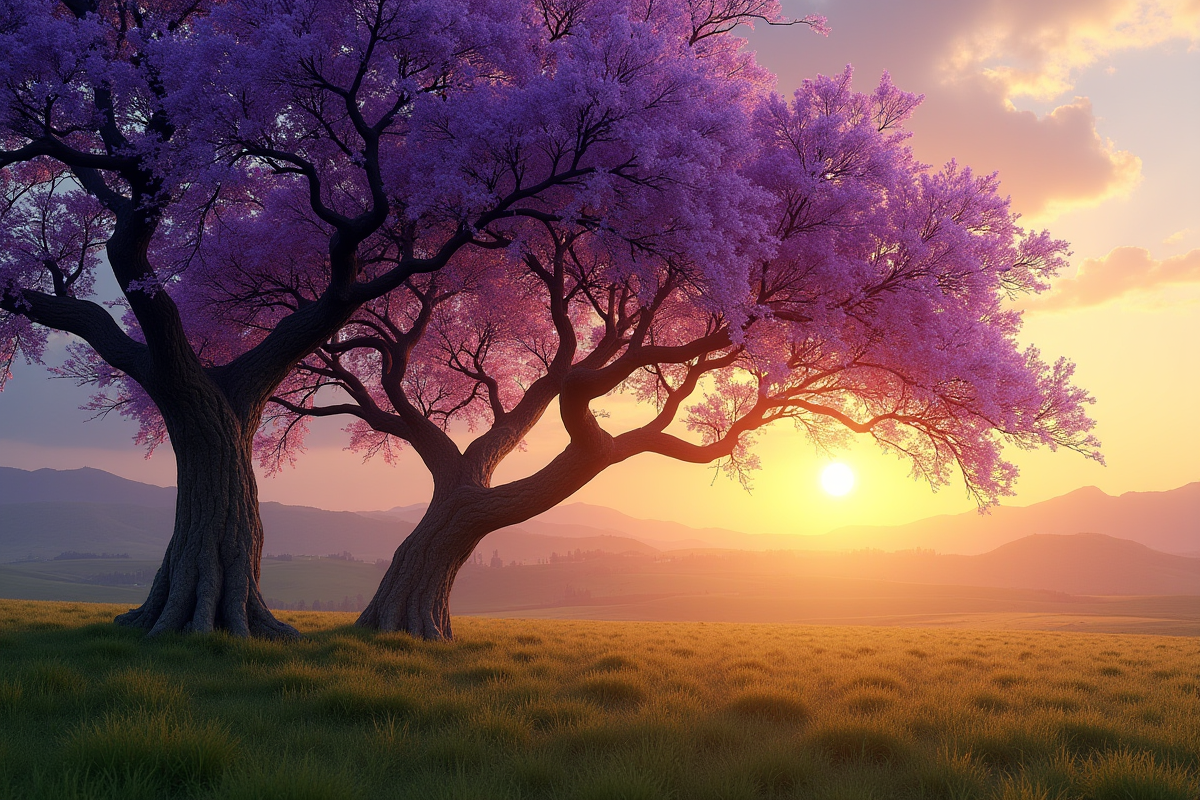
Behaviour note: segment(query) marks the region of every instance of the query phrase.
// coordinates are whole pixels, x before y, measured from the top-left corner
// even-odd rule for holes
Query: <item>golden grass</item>
[[[148,639],[110,624],[114,606],[0,600],[0,797],[527,798],[1079,798],[1200,798],[1200,641],[1183,637],[851,627],[457,619],[455,643],[432,643],[354,629],[352,615],[296,612],[280,614],[308,635],[302,642],[238,641],[222,635]]]

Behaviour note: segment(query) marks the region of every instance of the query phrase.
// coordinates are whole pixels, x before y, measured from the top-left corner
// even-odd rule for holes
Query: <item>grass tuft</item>
[[[278,765],[260,765],[254,770],[230,775],[220,789],[219,796],[233,800],[356,800],[361,797],[353,775],[343,770],[318,765],[314,760],[307,759],[297,764],[290,764],[284,768]]]
[[[639,667],[635,662],[621,655],[608,655],[598,660],[592,665],[591,670],[598,672],[616,672],[624,670],[635,670]]]
[[[490,683],[503,682],[511,677],[510,672],[503,667],[490,664],[482,664],[466,669],[457,671],[451,674],[451,680],[457,684],[464,686],[478,686]]]
[[[109,713],[96,722],[86,725],[74,732],[67,747],[65,762],[68,769],[74,768],[89,779],[102,784],[132,786],[144,785],[172,791],[187,787],[205,788],[217,783],[238,756],[238,743],[223,726],[215,722],[197,723],[168,714],[135,713],[131,715]]]
[[[645,703],[648,697],[646,689],[639,683],[629,678],[612,676],[586,678],[580,685],[579,692],[582,697],[606,709],[623,709],[636,707]]]
[[[809,717],[809,711],[801,701],[785,694],[775,693],[753,692],[744,694],[734,699],[726,708],[729,712],[738,717],[782,724],[798,724],[806,722]]]
[[[846,697],[843,702],[846,708],[855,714],[870,715],[881,713],[895,704],[895,697],[888,693],[876,690],[872,691],[857,691]]]
[[[904,759],[908,749],[904,741],[895,734],[872,727],[852,724],[828,727],[815,733],[811,740],[816,749],[835,763],[862,762],[880,764],[894,764]]]
[[[1115,753],[1108,753],[1088,763],[1085,772],[1086,799],[1091,800],[1194,800],[1200,796],[1200,782],[1181,768],[1163,765],[1157,762],[1152,754],[1123,750]]]
[[[614,762],[584,774],[578,784],[578,788],[571,796],[577,800],[660,800],[667,794],[660,775],[656,775],[627,763]]]
[[[1011,726],[1004,729],[985,731],[970,738],[967,744],[967,751],[989,767],[996,770],[1009,771],[1019,768],[1028,762],[1050,759],[1059,747],[1058,740],[1048,732],[1034,730],[1026,726]]]
[[[971,698],[971,704],[976,708],[982,711],[990,713],[999,713],[1005,711],[1009,708],[1009,701],[1002,696],[992,692],[984,692],[978,694]]]
[[[745,774],[758,796],[775,796],[791,794],[812,781],[818,775],[818,768],[811,760],[798,753],[775,749],[767,749],[766,751],[752,754],[746,759],[744,768]]]
[[[1059,732],[1069,751],[1083,756],[1115,749],[1121,744],[1122,735],[1109,726],[1089,720],[1072,719],[1061,724]]]
[[[586,703],[563,700],[548,702],[538,702],[528,706],[525,713],[533,728],[540,731],[552,731],[556,729],[570,726],[588,719],[593,715],[594,709]]]
[[[72,696],[82,693],[86,689],[87,682],[80,670],[57,659],[39,659],[26,667],[21,676],[20,682],[32,694],[54,699]]]
[[[980,797],[988,779],[987,769],[968,754],[953,754],[943,751],[936,760],[924,763],[916,771],[912,785],[912,794],[923,800],[971,800]]]
[[[313,695],[312,705],[315,711],[328,716],[347,720],[405,718],[413,716],[417,709],[417,703],[404,692],[375,680],[366,678],[350,682],[346,682],[325,688]]]

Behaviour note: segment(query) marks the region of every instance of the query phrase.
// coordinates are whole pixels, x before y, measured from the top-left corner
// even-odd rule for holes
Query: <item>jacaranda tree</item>
[[[154,632],[222,628],[238,635],[291,636],[296,631],[272,618],[257,587],[263,540],[251,449],[266,404],[301,361],[319,346],[347,336],[338,332],[362,307],[391,308],[455,258],[474,263],[485,253],[517,253],[527,225],[577,224],[639,244],[620,214],[653,220],[673,212],[694,236],[679,257],[731,270],[758,239],[745,177],[732,168],[727,151],[742,145],[732,122],[766,77],[726,34],[741,21],[784,22],[772,2],[620,2],[611,0],[1,0],[0,19],[0,373],[19,355],[37,360],[50,328],[83,340],[65,371],[99,383],[106,402],[144,420],[147,444],[169,440],[177,459],[179,492],[173,536],[145,604],[118,619]],[[94,289],[99,269],[110,271],[120,294],[113,314]],[[626,212],[613,197],[640,206]]]
[[[276,464],[297,454],[310,416],[350,415],[353,446],[387,456],[403,443],[413,447],[433,476],[434,494],[425,516],[402,544],[359,625],[435,638],[451,637],[448,597],[456,574],[486,534],[548,510],[612,465],[644,452],[695,463],[717,462],[741,480],[757,465],[751,450],[756,432],[787,419],[824,447],[861,434],[909,461],[915,474],[938,486],[958,475],[983,507],[1011,492],[1017,469],[1002,457],[1002,447],[1065,447],[1099,459],[1085,407],[1091,398],[1071,384],[1072,365],[1043,363],[1037,350],[1017,346],[1020,315],[1004,305],[1008,297],[1042,290],[1065,259],[1065,243],[1019,228],[995,176],[980,176],[951,162],[935,173],[912,158],[903,124],[920,100],[883,80],[872,94],[854,92],[849,71],[805,83],[790,101],[756,93],[722,106],[748,105],[746,125],[714,108],[712,122],[688,149],[723,140],[721,186],[690,175],[682,187],[666,173],[647,184],[605,183],[581,203],[536,217],[537,225],[505,229],[506,248],[459,257],[437,274],[414,276],[387,296],[363,305],[345,327],[302,362],[277,392],[262,454]],[[554,403],[570,442],[547,466],[524,478],[493,486],[494,472]],[[648,406],[644,423],[613,431],[592,404],[612,392],[630,392]],[[477,434],[461,449],[447,433],[456,421]],[[513,170],[521,157],[516,148],[509,163],[478,164],[471,169]],[[251,325],[259,312],[243,303],[240,320]],[[639,148],[639,142],[620,139],[613,146]]]

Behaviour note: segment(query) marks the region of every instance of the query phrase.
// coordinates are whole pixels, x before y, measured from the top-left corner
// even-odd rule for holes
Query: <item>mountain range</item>
[[[560,505],[520,525],[532,533],[563,535],[596,535],[597,531],[636,539],[664,550],[695,548],[838,551],[870,549],[891,550],[928,549],[947,554],[973,555],[988,552],[1008,542],[1036,534],[1096,533],[1137,542],[1157,551],[1200,557],[1200,481],[1171,490],[1158,492],[1128,492],[1114,497],[1095,487],[1086,487],[1030,506],[998,506],[983,514],[974,511],[933,517],[901,525],[844,527],[821,535],[787,535],[753,534],[718,528],[693,528],[677,522],[637,519],[609,507],[580,503]],[[417,523],[426,506],[412,505],[381,512],[367,512],[370,517]]]
[[[839,575],[913,583],[1008,587],[1099,594],[1200,594],[1200,558],[1189,557],[1200,553],[1200,482],[1173,490],[1110,496],[1093,487],[1025,507],[1000,507],[987,516],[974,513],[935,517],[899,526],[843,528],[820,536],[750,534],[718,528],[694,528],[674,522],[638,519],[607,507],[578,503],[562,505],[526,522],[489,535],[477,549],[486,564],[496,551],[504,564],[547,562],[554,556],[606,553],[669,560],[733,551],[798,551],[789,568],[795,575]],[[67,551],[119,554],[151,562],[160,558],[171,533],[175,489],[134,482],[96,469],[27,471],[0,467],[0,562],[45,561]],[[420,518],[424,506],[407,506],[380,512],[339,512],[267,502],[262,504],[267,554],[320,555],[348,551],[367,562],[388,558]]]

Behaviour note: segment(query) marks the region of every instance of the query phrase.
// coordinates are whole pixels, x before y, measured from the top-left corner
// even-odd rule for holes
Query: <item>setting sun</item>
[[[845,464],[836,462],[826,466],[821,475],[821,486],[828,494],[839,497],[848,494],[855,486],[855,477],[853,471]]]

